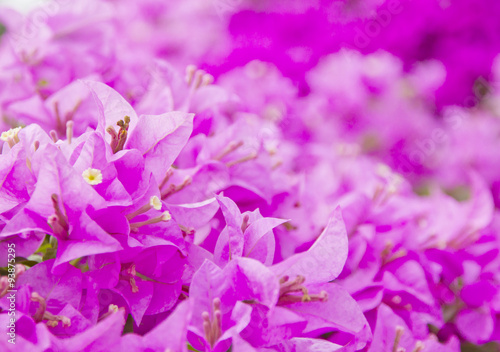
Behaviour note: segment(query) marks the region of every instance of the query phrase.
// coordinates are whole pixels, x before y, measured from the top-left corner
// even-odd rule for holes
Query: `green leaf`
[[[129,314],[126,321],[122,334],[124,335],[129,333],[133,333],[134,329],[134,320],[131,314]]]
[[[44,261],[50,259],[52,259],[56,257],[57,249],[57,240],[54,236],[46,235],[45,239],[44,240],[38,249],[35,253],[43,258]]]
[[[452,197],[456,200],[460,202],[468,201],[471,197],[471,191],[468,187],[464,186],[459,186],[449,189],[445,189],[444,192],[448,195]]]
[[[498,343],[492,342],[488,343],[480,346],[469,343],[462,343],[461,348],[461,352],[498,352],[500,347]]]

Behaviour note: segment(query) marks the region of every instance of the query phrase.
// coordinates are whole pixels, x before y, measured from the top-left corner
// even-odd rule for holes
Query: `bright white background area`
[[[15,8],[13,9],[15,9],[21,12],[25,13],[45,2],[44,0],[0,0],[0,12],[3,7]]]

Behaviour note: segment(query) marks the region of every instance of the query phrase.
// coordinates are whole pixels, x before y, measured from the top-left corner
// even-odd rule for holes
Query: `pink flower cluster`
[[[500,93],[495,82],[500,80],[499,1],[447,0],[335,0],[212,0],[49,0],[26,16],[1,7],[0,11],[0,351],[129,351],[306,352],[310,351],[375,352],[445,352],[497,350],[500,337]]]

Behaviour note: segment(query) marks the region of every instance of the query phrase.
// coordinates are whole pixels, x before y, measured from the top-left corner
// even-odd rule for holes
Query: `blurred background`
[[[46,7],[27,16],[29,10],[45,2],[24,0],[0,0],[0,24],[5,27],[1,39],[13,46],[0,45],[0,95],[1,130],[35,122],[50,131],[50,118],[56,109],[51,103],[76,87],[72,83],[83,78],[102,81],[120,93],[139,113],[158,114],[179,106],[190,93],[173,72],[184,73],[187,66],[192,64],[213,76],[215,84],[201,91],[190,107],[197,117],[193,135],[212,136],[251,114],[265,127],[257,135],[270,156],[265,170],[272,169],[278,182],[267,181],[251,186],[270,199],[269,204],[256,196],[242,203],[235,192],[227,191],[244,211],[259,208],[264,216],[276,216],[288,219],[307,209],[299,225],[276,231],[283,258],[311,243],[311,234],[318,233],[340,196],[351,204],[353,224],[358,210],[374,206],[383,222],[367,225],[379,236],[367,247],[363,233],[351,247],[362,254],[351,257],[343,278],[348,278],[366,253],[390,251],[380,245],[401,241],[409,251],[442,250],[467,250],[480,228],[493,249],[496,263],[484,265],[484,281],[498,289],[500,206],[500,65],[500,0],[273,0],[48,0]],[[491,332],[471,331],[466,324],[455,328],[451,323],[435,331],[444,342],[455,333],[476,344],[500,340],[500,292],[476,304],[491,311],[477,326],[489,325]],[[281,213],[284,171],[300,174],[300,187],[291,189],[288,213]],[[370,201],[356,191],[365,190],[367,175],[383,185]],[[84,108],[76,103],[79,134],[90,124]],[[444,282],[441,306],[461,310],[448,295],[450,282]],[[391,208],[377,209],[400,191],[402,199]],[[480,270],[477,263],[468,277],[471,293]],[[67,112],[73,114],[76,109],[68,103]],[[284,158],[275,164],[275,154]],[[412,230],[420,236],[406,236]],[[194,166],[187,161],[181,168]],[[190,152],[199,150],[195,143]]]

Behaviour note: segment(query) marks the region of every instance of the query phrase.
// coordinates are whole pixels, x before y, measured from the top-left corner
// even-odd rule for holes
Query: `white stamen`
[[[423,341],[418,340],[415,345],[415,347],[413,351],[414,352],[418,352],[422,351],[425,347],[425,345],[421,342]]]
[[[152,207],[156,210],[161,210],[162,204],[160,200],[157,196],[152,196],[150,199],[150,203],[149,203],[151,207]]]
[[[389,166],[388,166],[384,164],[381,163],[377,164],[376,174],[384,178],[387,178],[391,176],[392,172]]]
[[[137,232],[137,229],[143,226],[148,225],[155,224],[161,222],[166,222],[171,220],[171,215],[168,211],[164,211],[161,216],[147,220],[146,221],[130,223],[130,227],[132,232]]]
[[[55,130],[51,130],[49,133],[50,137],[51,137],[53,142],[55,143],[59,140],[57,132]]]
[[[201,85],[203,86],[207,86],[213,83],[214,79],[213,76],[207,73],[205,73],[202,78],[202,81]]]
[[[68,121],[66,124],[66,135],[68,144],[71,144],[72,139],[73,135],[73,130],[74,122],[72,121]]]
[[[399,296],[397,295],[392,298],[392,302],[398,305],[402,302],[402,298]]]
[[[397,352],[401,349],[399,349],[399,344],[402,336],[404,332],[404,328],[403,327],[398,325],[395,330],[396,330],[395,338],[394,340],[392,352]]]
[[[18,142],[19,142],[18,133],[21,129],[23,127],[17,127],[1,133],[0,138],[2,141],[7,142],[8,142],[10,147],[11,147]]]
[[[186,83],[190,86],[193,80],[194,75],[197,69],[197,67],[193,65],[190,65],[186,67]]]

